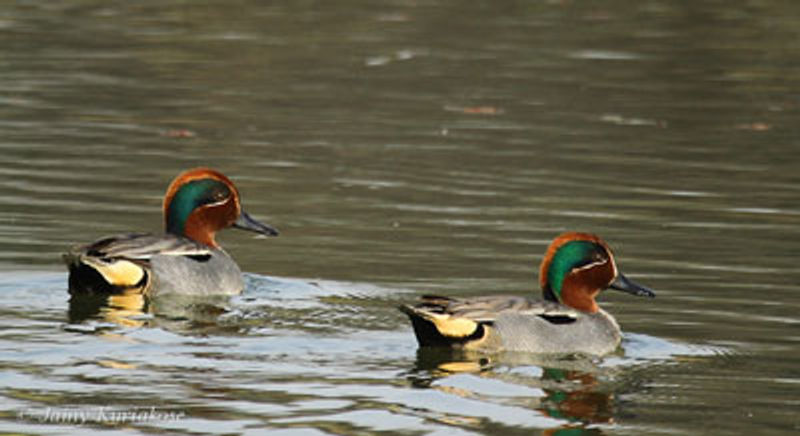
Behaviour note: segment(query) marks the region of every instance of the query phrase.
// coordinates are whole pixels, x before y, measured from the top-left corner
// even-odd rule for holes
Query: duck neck
[[[218,248],[215,238],[215,231],[213,231],[205,220],[198,214],[192,213],[186,221],[183,230],[182,236],[183,236],[206,245],[212,248]]]
[[[578,310],[588,313],[594,313],[598,312],[599,308],[594,297],[599,293],[599,290],[593,290],[580,287],[568,287],[562,291],[562,298],[561,303]]]

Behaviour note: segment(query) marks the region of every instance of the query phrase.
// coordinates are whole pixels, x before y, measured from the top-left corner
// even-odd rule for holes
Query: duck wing
[[[150,281],[149,262],[153,256],[185,256],[199,260],[210,257],[212,251],[209,247],[186,238],[169,234],[161,235],[131,233],[103,238],[90,244],[73,247],[63,257],[70,271],[69,285],[71,293],[117,292],[132,288],[141,288],[146,291]]]
[[[209,255],[211,249],[205,245],[186,238],[170,234],[158,235],[139,233],[130,233],[132,234],[117,235],[104,238],[90,244],[73,248],[69,253],[86,257],[105,258],[111,259],[118,258],[133,260],[148,260],[154,255],[193,256]]]

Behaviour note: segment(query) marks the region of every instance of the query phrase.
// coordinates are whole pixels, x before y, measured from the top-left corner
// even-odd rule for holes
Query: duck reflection
[[[229,297],[220,295],[206,296],[194,296],[171,294],[152,297],[132,289],[124,292],[113,294],[73,294],[69,301],[68,319],[71,324],[80,324],[91,320],[110,323],[123,327],[158,327],[173,331],[194,330],[205,327],[222,328],[219,324],[219,316],[228,312]]]
[[[69,301],[68,319],[71,324],[78,324],[91,319],[109,322],[126,327],[141,327],[146,325],[151,306],[148,298],[136,289],[132,289],[118,294],[73,294]]]
[[[458,396],[475,396],[467,389],[436,385],[436,381],[458,374],[470,373],[477,376],[540,389],[544,396],[534,398],[514,399],[528,407],[532,407],[545,416],[562,421],[564,425],[544,430],[543,435],[600,435],[605,433],[597,425],[614,423],[613,394],[604,390],[598,382],[596,375],[600,370],[595,361],[585,358],[571,356],[551,357],[522,353],[508,353],[489,355],[467,351],[438,348],[423,347],[418,350],[415,370],[410,373],[409,380],[414,387],[438,389]]]
[[[598,428],[584,428],[589,424],[613,424],[612,394],[598,390],[598,383],[595,375],[581,371],[552,368],[545,368],[541,380],[568,387],[559,389],[544,389],[547,395],[542,404],[541,412],[550,417],[563,419],[575,423],[581,423],[581,428],[568,425],[561,428],[548,430],[545,434],[553,435],[594,434],[602,434]]]

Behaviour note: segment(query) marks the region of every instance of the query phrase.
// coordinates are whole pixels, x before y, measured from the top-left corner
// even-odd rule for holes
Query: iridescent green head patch
[[[562,302],[562,290],[564,281],[568,274],[573,270],[597,261],[605,257],[605,249],[600,245],[592,241],[580,240],[575,240],[566,243],[557,249],[553,257],[547,272],[546,294],[548,290],[557,301]]]
[[[201,206],[223,200],[231,195],[230,189],[223,182],[213,179],[197,179],[189,182],[183,185],[177,190],[170,203],[167,210],[166,227],[167,232],[178,235],[183,235],[187,221],[192,211]]]

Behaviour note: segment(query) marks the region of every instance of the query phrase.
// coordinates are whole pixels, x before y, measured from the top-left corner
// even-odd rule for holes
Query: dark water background
[[[799,277],[800,171],[800,3],[779,0],[595,2],[562,1],[494,2],[395,1],[383,2],[234,2],[88,1],[14,2],[0,9],[0,431],[30,434],[456,434],[794,434],[800,431]],[[457,356],[418,352],[409,324],[394,307],[419,295],[537,294],[536,270],[549,240],[564,230],[594,231],[610,242],[626,275],[658,291],[655,301],[608,292],[601,300],[627,332],[621,352],[601,361],[546,361],[530,356]],[[160,201],[168,181],[183,169],[211,165],[236,180],[248,212],[280,228],[282,237],[266,240],[229,230],[220,240],[249,275],[245,295],[221,302],[160,301],[143,315],[122,302],[93,315],[70,307],[60,255],[68,246],[114,232],[161,230]],[[179,419],[114,420],[109,411],[151,411],[182,414]],[[95,414],[81,425],[65,417],[76,410]]]

